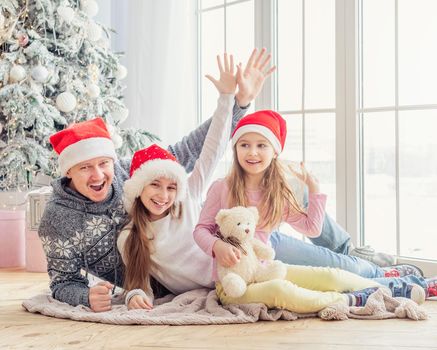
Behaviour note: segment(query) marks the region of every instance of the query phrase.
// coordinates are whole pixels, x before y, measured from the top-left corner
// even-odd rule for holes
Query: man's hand
[[[233,246],[227,243],[220,240],[217,240],[214,244],[212,249],[218,264],[224,267],[231,267],[240,261],[241,254],[240,250]]]
[[[241,63],[237,67],[237,77],[238,91],[236,98],[239,106],[244,107],[248,105],[251,101],[257,97],[262,88],[266,78],[268,78],[276,69],[276,65],[268,69],[266,67],[271,59],[271,53],[265,56],[266,50],[264,47],[258,54],[258,50],[255,47],[244,69],[242,68]]]
[[[89,290],[89,302],[91,309],[95,312],[100,312],[107,311],[111,310],[111,300],[112,298],[110,293],[113,287],[111,283],[104,281],[105,282],[100,282]]]
[[[128,309],[130,310],[135,309],[142,309],[151,310],[153,307],[153,303],[147,298],[142,297],[144,296],[138,295],[134,295],[129,301],[128,305]]]

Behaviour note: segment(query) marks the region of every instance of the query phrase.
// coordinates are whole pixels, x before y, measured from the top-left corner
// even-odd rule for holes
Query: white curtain
[[[197,125],[197,75],[197,35],[196,0],[131,0],[127,1],[112,0],[111,7],[111,26],[119,33],[113,36],[112,45],[113,50],[126,52],[122,62],[128,68],[128,75],[126,79],[125,101],[130,112],[128,118],[123,125],[142,128],[155,134],[161,138],[164,144],[170,144],[179,140]]]

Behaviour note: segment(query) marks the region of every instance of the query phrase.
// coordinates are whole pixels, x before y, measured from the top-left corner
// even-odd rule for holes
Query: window
[[[437,253],[433,247],[435,231],[434,211],[437,206],[437,140],[434,134],[437,129],[437,51],[436,46],[432,44],[437,36],[437,24],[434,17],[437,10],[437,2],[430,0],[409,1],[405,0],[359,0],[359,46],[360,50],[359,99],[359,115],[361,119],[362,151],[361,163],[363,171],[362,178],[363,231],[365,242],[378,249],[409,258],[416,258],[437,260]]]
[[[304,160],[308,168],[317,175],[324,192],[328,194],[327,210],[334,218],[336,213],[335,134],[335,114],[336,110],[335,77],[335,0],[277,0],[277,19],[274,25],[277,35],[277,52],[278,70],[276,74],[277,80],[277,93],[273,102],[277,107],[278,111],[287,119],[288,131],[287,143],[282,158],[296,162]]]

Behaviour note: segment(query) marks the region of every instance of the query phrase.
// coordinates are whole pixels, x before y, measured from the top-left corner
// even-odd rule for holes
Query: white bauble
[[[100,96],[100,89],[98,85],[91,83],[87,85],[87,93],[90,98],[94,99]]]
[[[118,64],[117,70],[115,74],[116,79],[120,80],[125,78],[127,75],[127,68],[124,66],[120,64]]]
[[[90,41],[95,42],[99,40],[101,38],[102,34],[102,30],[100,26],[94,22],[89,22],[87,26],[87,36]]]
[[[57,8],[57,12],[61,19],[67,23],[69,23],[73,20],[75,13],[75,11],[70,7],[64,6],[60,6]]]
[[[85,12],[89,17],[93,17],[97,15],[99,8],[97,2],[93,0],[82,0],[81,3],[81,10]]]
[[[111,114],[115,122],[121,123],[125,121],[128,116],[129,112],[130,111],[126,108],[122,107],[121,108],[117,108],[116,110],[111,111]]]
[[[64,92],[60,94],[59,94],[56,99],[56,105],[59,110],[63,112],[68,113],[74,110],[77,104],[75,96],[69,92]]]
[[[2,133],[3,129],[3,125],[4,124],[0,123],[0,135]]]
[[[11,68],[10,73],[10,79],[14,82],[19,82],[23,80],[26,76],[26,72],[24,68],[21,66],[19,65],[15,65]]]
[[[49,73],[46,67],[42,66],[43,65],[38,65],[31,70],[31,75],[34,80],[38,82],[43,83],[47,80]]]

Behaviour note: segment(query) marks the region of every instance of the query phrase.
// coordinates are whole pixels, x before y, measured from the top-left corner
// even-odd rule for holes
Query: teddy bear
[[[273,249],[254,236],[257,223],[259,218],[257,207],[247,207],[238,206],[228,209],[223,209],[219,211],[215,218],[219,229],[217,235],[217,237],[241,250],[241,255],[240,260],[233,267],[225,267],[217,264],[217,270],[218,278],[226,295],[236,298],[240,297],[246,292],[247,284],[258,282],[262,282],[275,279],[284,279],[286,275],[286,267],[282,262],[273,260],[275,253]]]

